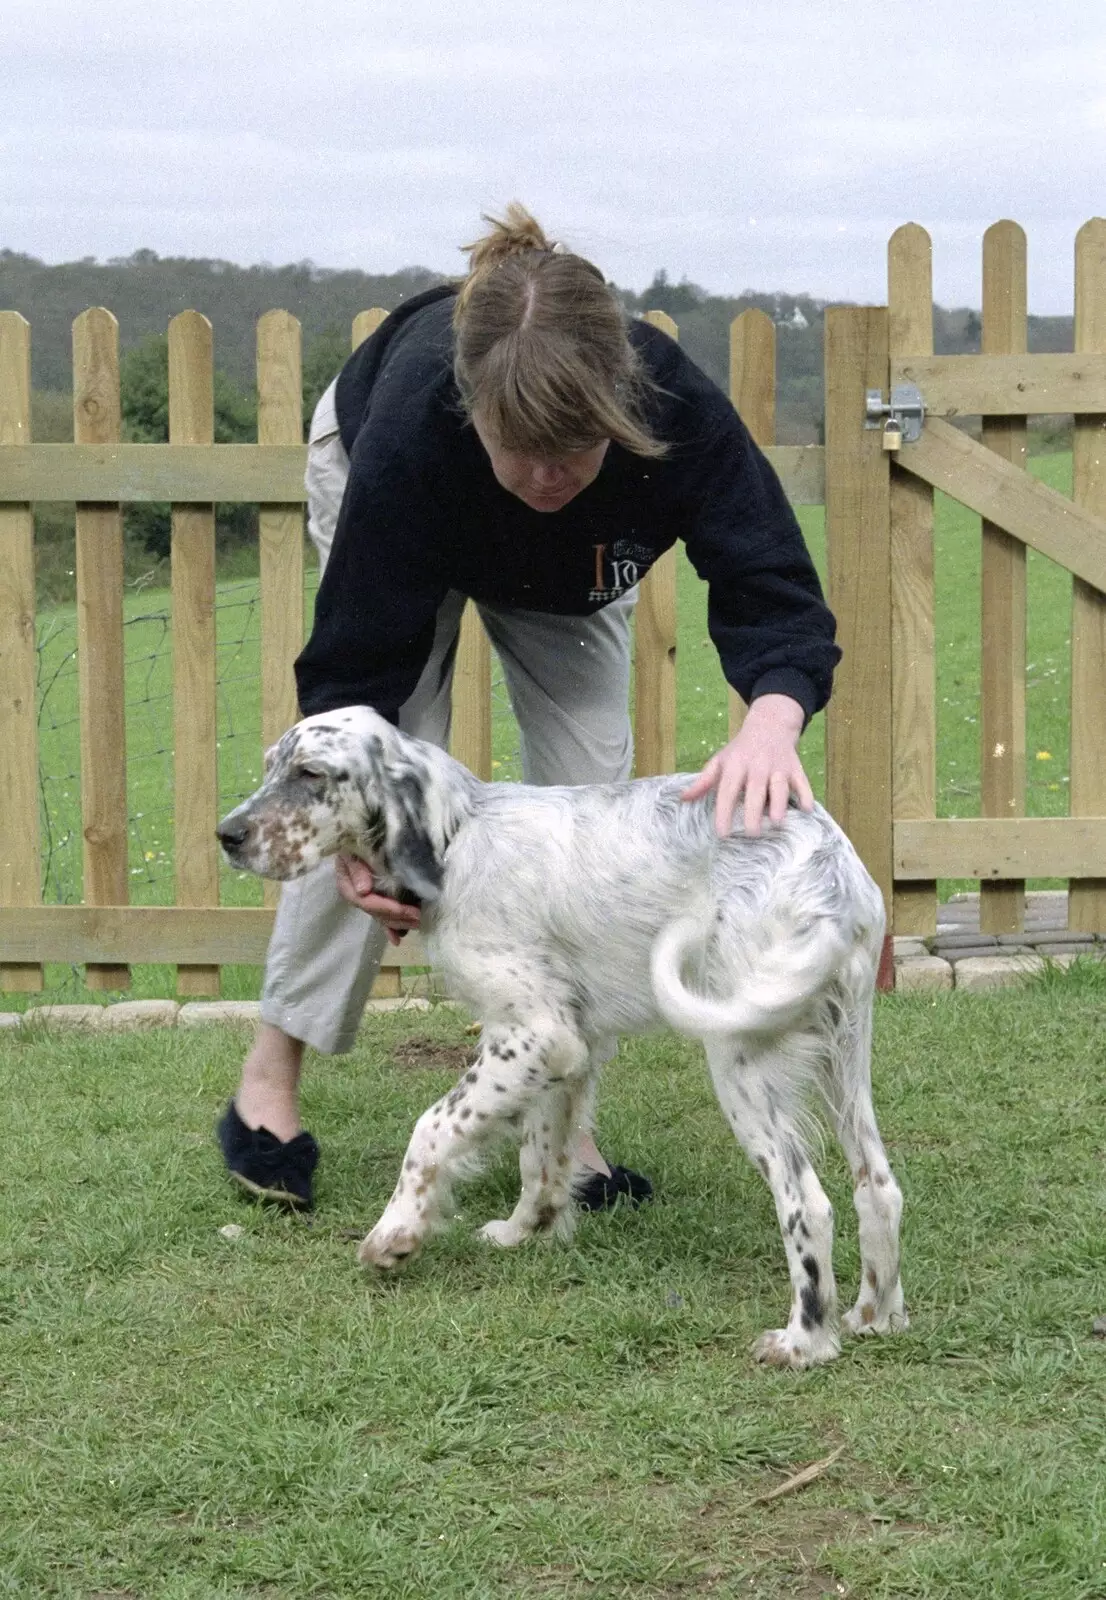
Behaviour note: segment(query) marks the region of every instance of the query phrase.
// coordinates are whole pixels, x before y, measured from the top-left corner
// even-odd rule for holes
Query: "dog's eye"
[[[319,767],[308,765],[301,765],[298,770],[299,776],[314,780],[321,780],[327,778],[327,773]]]

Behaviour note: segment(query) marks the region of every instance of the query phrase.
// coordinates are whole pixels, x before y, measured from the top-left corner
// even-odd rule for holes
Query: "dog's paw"
[[[901,1286],[897,1285],[894,1292],[880,1301],[874,1301],[864,1290],[855,1306],[842,1316],[842,1325],[851,1335],[859,1337],[901,1332],[909,1328],[909,1317],[903,1299]]]
[[[403,1263],[418,1251],[422,1242],[421,1236],[406,1228],[383,1228],[378,1224],[362,1242],[358,1250],[358,1261],[363,1266],[386,1270],[392,1270]]]
[[[754,1342],[753,1355],[758,1362],[770,1366],[800,1370],[834,1360],[841,1353],[837,1337],[820,1329],[816,1336],[811,1332],[787,1328],[766,1331]]]
[[[500,1248],[511,1248],[532,1237],[532,1231],[509,1219],[490,1220],[478,1230],[477,1237]]]

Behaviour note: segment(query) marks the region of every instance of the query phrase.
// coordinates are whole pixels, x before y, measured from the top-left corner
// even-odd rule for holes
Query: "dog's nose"
[[[248,823],[241,819],[236,820],[228,816],[216,828],[216,835],[224,849],[232,851],[243,845],[247,837],[249,829]]]

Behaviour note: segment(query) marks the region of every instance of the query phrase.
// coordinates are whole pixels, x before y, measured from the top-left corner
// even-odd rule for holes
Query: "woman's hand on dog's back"
[[[738,735],[708,761],[693,784],[680,797],[686,801],[699,799],[713,788],[717,790],[715,809],[716,833],[728,838],[739,802],[743,800],[743,823],[746,836],[758,837],[764,819],[778,826],[785,816],[790,795],[794,795],[801,809],[811,811],[815,800],[796,748],[804,722],[803,708],[788,696],[768,693],[752,702]]]

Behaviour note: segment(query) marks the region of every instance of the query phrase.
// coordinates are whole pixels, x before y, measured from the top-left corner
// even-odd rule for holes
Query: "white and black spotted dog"
[[[421,928],[445,987],[483,1023],[478,1059],[455,1088],[418,1119],[394,1194],[358,1252],[361,1262],[388,1269],[409,1256],[452,1214],[451,1182],[471,1171],[495,1136],[511,1132],[520,1140],[521,1196],[510,1218],[486,1223],[482,1236],[504,1247],[572,1223],[572,1140],[588,1120],[596,1075],[621,1034],[667,1025],[703,1041],[719,1100],[737,1138],[772,1188],[790,1271],[792,1302],[787,1325],[757,1340],[759,1359],[795,1368],[832,1359],[839,1351],[831,1206],[809,1161],[803,1130],[806,1091],[819,1091],[852,1171],[863,1275],[858,1301],[842,1320],[853,1333],[882,1333],[907,1326],[899,1273],[900,1195],[877,1130],[869,1086],[872,1000],[884,923],[881,895],[841,831],[825,812],[790,809],[783,824],[756,837],[714,835],[713,797],[682,803],[689,775],[574,788],[482,783],[438,748],[405,736],[373,711],[357,707],[307,718],[288,731],[269,754],[263,786],[221,822],[218,835],[231,862],[272,879],[293,879],[339,851],[367,861],[381,892],[421,904]]]

